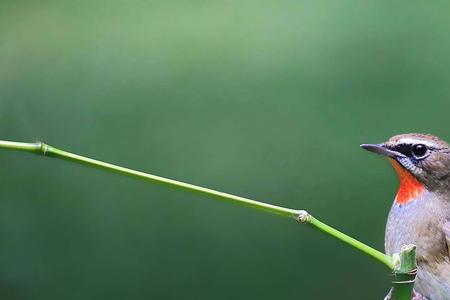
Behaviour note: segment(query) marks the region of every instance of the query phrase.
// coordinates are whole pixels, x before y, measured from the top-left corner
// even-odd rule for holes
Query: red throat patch
[[[390,162],[397,174],[399,178],[400,184],[395,200],[396,204],[402,205],[406,204],[410,201],[415,199],[417,197],[423,192],[425,188],[423,184],[417,180],[414,176],[400,165],[395,159],[389,158]]]

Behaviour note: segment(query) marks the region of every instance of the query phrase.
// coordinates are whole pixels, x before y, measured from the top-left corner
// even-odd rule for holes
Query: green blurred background
[[[288,207],[309,209],[315,216],[382,250],[385,219],[397,185],[395,175],[383,160],[359,149],[360,142],[381,142],[393,134],[415,131],[432,133],[450,139],[450,21],[447,14],[450,6],[446,1],[306,1],[0,1],[0,139],[27,141],[42,140],[54,146],[106,161]],[[312,229],[269,214],[65,162],[14,152],[0,151],[0,297],[6,299],[382,299],[389,287],[388,273],[382,265]]]

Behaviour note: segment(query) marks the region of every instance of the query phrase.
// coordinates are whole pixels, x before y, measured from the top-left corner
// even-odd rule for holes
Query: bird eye
[[[412,148],[412,152],[416,159],[417,158],[422,158],[427,154],[428,150],[428,149],[425,145],[421,144],[414,144]]]

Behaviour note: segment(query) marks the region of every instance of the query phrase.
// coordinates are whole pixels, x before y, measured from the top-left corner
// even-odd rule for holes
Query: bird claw
[[[412,300],[429,300],[429,299],[421,295],[415,291],[413,291],[413,293]]]
[[[429,300],[429,299],[423,296],[414,290],[413,291],[412,300]],[[392,298],[392,288],[386,296],[385,296],[384,300],[396,300]]]

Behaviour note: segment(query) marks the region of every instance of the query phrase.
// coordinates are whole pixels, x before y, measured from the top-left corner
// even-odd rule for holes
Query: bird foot
[[[412,300],[429,300],[429,299],[423,296],[414,290],[413,291]],[[392,298],[392,288],[383,300],[396,300]]]

